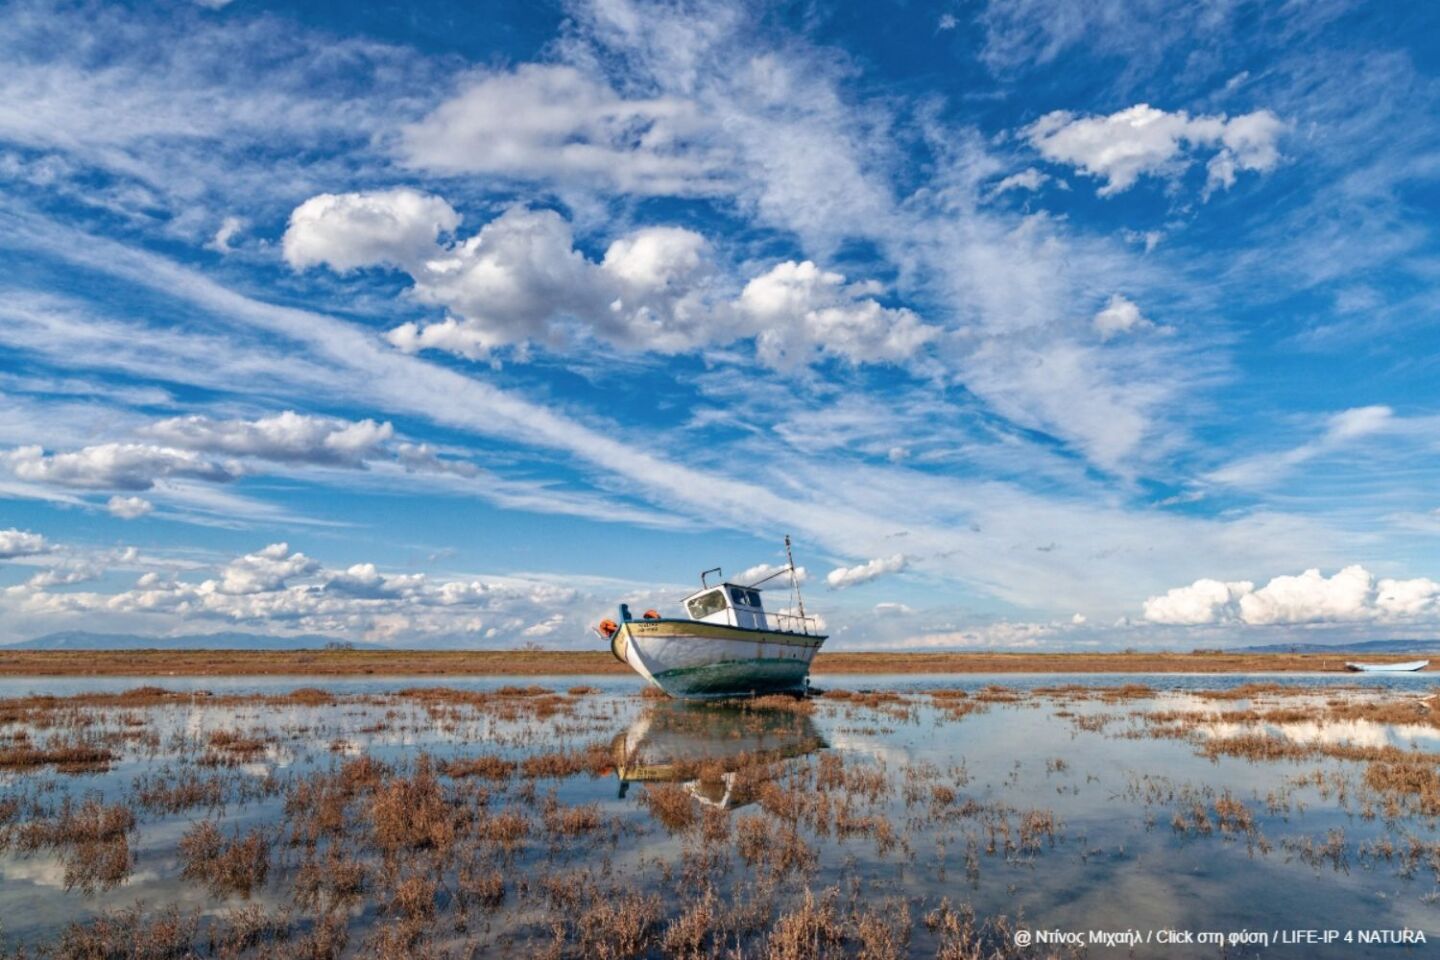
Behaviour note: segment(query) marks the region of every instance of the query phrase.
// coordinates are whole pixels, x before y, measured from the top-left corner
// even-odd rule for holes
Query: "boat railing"
[[[783,632],[810,635],[819,633],[818,620],[814,617],[785,612],[767,612],[766,615],[776,631]]]

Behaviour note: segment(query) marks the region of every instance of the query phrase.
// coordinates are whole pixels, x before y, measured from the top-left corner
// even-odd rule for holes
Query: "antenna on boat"
[[[787,534],[784,539],[792,589],[794,594],[801,623],[805,624],[805,614],[797,576],[791,548],[791,537]]]

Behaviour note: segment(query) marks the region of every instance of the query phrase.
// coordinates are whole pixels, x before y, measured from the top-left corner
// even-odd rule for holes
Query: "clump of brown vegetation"
[[[1425,755],[1416,757],[1392,756],[1385,760],[1371,763],[1366,770],[1364,780],[1366,784],[1382,794],[1391,795],[1405,795],[1413,798],[1420,812],[1427,816],[1440,816],[1440,771],[1433,756]]]
[[[250,736],[235,730],[217,730],[211,732],[206,741],[210,750],[201,762],[208,765],[232,765],[251,760],[266,751],[267,739],[260,737]]]
[[[1216,817],[1223,832],[1236,832],[1249,833],[1255,830],[1254,818],[1246,805],[1233,797],[1229,790],[1225,790],[1215,802]]]
[[[475,777],[496,781],[508,780],[513,776],[517,768],[517,762],[492,754],[448,761],[443,768],[444,775],[454,778]]]
[[[1021,816],[1019,828],[1020,848],[1031,853],[1037,851],[1046,843],[1053,846],[1056,842],[1057,820],[1053,811],[1047,810],[1033,809],[1027,811]]]
[[[411,921],[424,920],[434,916],[436,909],[436,898],[438,887],[433,876],[412,872],[397,884],[390,906],[391,911]]]
[[[244,835],[227,839],[214,821],[206,820],[195,825],[182,836],[179,846],[183,877],[201,880],[216,897],[234,893],[248,898],[253,890],[264,883],[269,870],[269,843],[261,829],[257,828]]]
[[[599,805],[594,803],[577,806],[568,806],[556,803],[553,799],[547,804],[543,814],[543,821],[548,832],[553,836],[573,838],[599,830],[604,824]]]
[[[351,901],[363,893],[367,884],[368,871],[364,863],[357,858],[346,855],[332,846],[326,853],[324,861],[311,856],[303,861],[295,872],[292,885],[298,904],[311,908]]]
[[[460,870],[458,876],[458,889],[462,902],[471,903],[493,908],[501,904],[505,897],[506,887],[503,875],[498,869],[486,870],[464,865]]]
[[[82,740],[67,740],[53,739],[39,746],[26,742],[18,742],[0,748],[0,770],[17,770],[22,771],[47,766],[54,766],[58,772],[72,774],[104,771],[116,758],[112,750],[102,745]]]
[[[224,803],[224,783],[220,778],[189,771],[171,777],[159,776],[143,776],[136,778],[132,788],[134,797],[142,809],[152,812],[172,814],[197,807],[218,808]]]
[[[66,796],[56,816],[25,821],[18,829],[15,842],[21,852],[28,853],[43,849],[59,850],[65,869],[64,881],[66,889],[78,889],[87,894],[112,888],[129,877],[131,862],[128,835],[136,823],[134,813],[123,804],[105,804],[93,797],[77,804]]]
[[[1020,692],[1000,685],[988,684],[973,696],[976,701],[987,703],[1015,703],[1020,701],[1024,698]]]
[[[193,955],[193,947],[199,923],[199,915],[182,913],[174,904],[147,915],[141,904],[128,909],[102,915],[86,923],[73,923],[61,934],[52,954],[59,958],[132,958],[148,960],[163,960],[185,958]]]
[[[1014,945],[1014,938],[1006,918],[1002,916],[982,924],[978,923],[973,911],[967,904],[957,908],[944,898],[939,906],[925,915],[924,924],[939,940],[935,955],[938,960],[1007,960],[1024,955],[1024,950]]]
[[[284,699],[296,704],[311,706],[326,706],[333,705],[336,701],[335,695],[323,689],[314,687],[300,687],[282,696]]]
[[[767,941],[765,953],[767,960],[808,960],[834,953],[840,949],[844,942],[845,927],[837,906],[839,888],[828,889],[817,899],[807,887],[802,903],[792,910],[781,915],[771,930]]]
[[[520,764],[521,775],[530,779],[561,779],[584,773],[596,776],[602,775],[613,768],[613,758],[607,745],[598,743],[583,750],[553,751],[527,756]]]
[[[368,812],[374,839],[377,846],[388,858],[403,850],[427,848],[448,849],[454,842],[463,812],[451,808],[435,775],[432,760],[423,753],[417,760],[413,774],[409,777],[395,776],[381,783],[375,790]]]
[[[1317,869],[1327,865],[1338,872],[1348,872],[1349,866],[1348,856],[1349,846],[1343,829],[1336,828],[1328,831],[1323,842],[1317,842],[1313,837],[1287,838],[1281,842],[1286,851],[1313,867]]]
[[[673,783],[653,783],[647,785],[641,797],[641,801],[654,817],[673,833],[689,829],[697,822],[696,801],[685,789]]]

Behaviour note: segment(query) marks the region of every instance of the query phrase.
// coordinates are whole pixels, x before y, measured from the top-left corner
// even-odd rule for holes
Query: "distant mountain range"
[[[1398,654],[1407,653],[1440,654],[1440,640],[1394,639],[1332,644],[1312,643],[1283,643],[1231,648],[1224,652],[1251,653],[1353,653]]]

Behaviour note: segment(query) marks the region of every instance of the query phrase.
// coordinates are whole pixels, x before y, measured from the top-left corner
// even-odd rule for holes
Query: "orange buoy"
[[[613,620],[608,618],[601,621],[598,628],[601,634],[607,638],[613,637],[619,628],[619,624]]]
[[[649,620],[654,620],[661,619],[661,615],[654,609],[644,611],[643,618]]]

